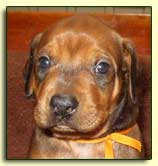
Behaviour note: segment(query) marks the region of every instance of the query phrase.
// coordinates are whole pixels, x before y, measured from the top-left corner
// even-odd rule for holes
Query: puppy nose
[[[54,95],[51,99],[50,104],[53,109],[53,111],[56,116],[60,116],[63,117],[68,116],[74,113],[75,112],[78,105],[78,102],[74,96],[63,94],[56,94],[58,95]]]

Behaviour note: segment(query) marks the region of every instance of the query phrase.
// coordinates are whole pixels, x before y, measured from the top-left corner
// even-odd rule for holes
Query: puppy
[[[92,16],[84,15],[77,15],[64,19],[44,32],[36,35],[31,44],[31,51],[28,62],[25,67],[25,92],[27,97],[35,96],[37,101],[34,111],[34,117],[36,126],[31,143],[29,154],[29,158],[42,159],[64,159],[105,158],[109,155],[107,158],[128,159],[142,158],[143,156],[140,147],[135,147],[129,143],[133,141],[140,146],[141,138],[141,134],[137,122],[138,109],[136,99],[136,94],[135,90],[136,86],[136,56],[134,48],[131,42],[123,38],[117,33],[109,27],[102,21]]]

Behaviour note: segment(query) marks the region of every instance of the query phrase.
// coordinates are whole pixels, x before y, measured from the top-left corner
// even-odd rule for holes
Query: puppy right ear
[[[42,36],[42,33],[40,33],[36,35],[31,42],[31,46],[29,59],[27,61],[24,68],[23,74],[25,82],[25,93],[26,97],[31,97],[33,94],[35,86],[35,80],[33,72],[34,70],[34,54],[37,47],[39,43]]]

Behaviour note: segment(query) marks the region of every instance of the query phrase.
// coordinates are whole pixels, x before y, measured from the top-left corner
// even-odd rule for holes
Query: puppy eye
[[[107,73],[110,66],[107,62],[103,61],[100,62],[96,64],[95,72],[101,74],[106,74]]]
[[[42,69],[46,69],[50,67],[50,59],[47,57],[43,56],[39,58],[39,67]]]

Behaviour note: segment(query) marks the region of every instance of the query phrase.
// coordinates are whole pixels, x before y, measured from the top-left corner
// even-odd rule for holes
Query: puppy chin
[[[75,140],[80,139],[90,139],[97,138],[103,134],[104,130],[105,129],[98,128],[95,130],[89,131],[87,132],[83,131],[85,132],[78,131],[64,126],[60,127],[62,126],[58,127],[55,127],[48,130],[50,135],[48,136],[55,137],[61,139]]]
[[[42,129],[45,134],[50,137],[55,137],[61,139],[75,140],[80,139],[89,139],[98,138],[102,133],[103,135],[104,130],[104,126],[103,125],[99,125],[94,128],[92,128],[76,129],[72,127],[70,127],[67,125],[63,123],[58,123],[60,124],[56,124],[53,126],[48,128]]]

